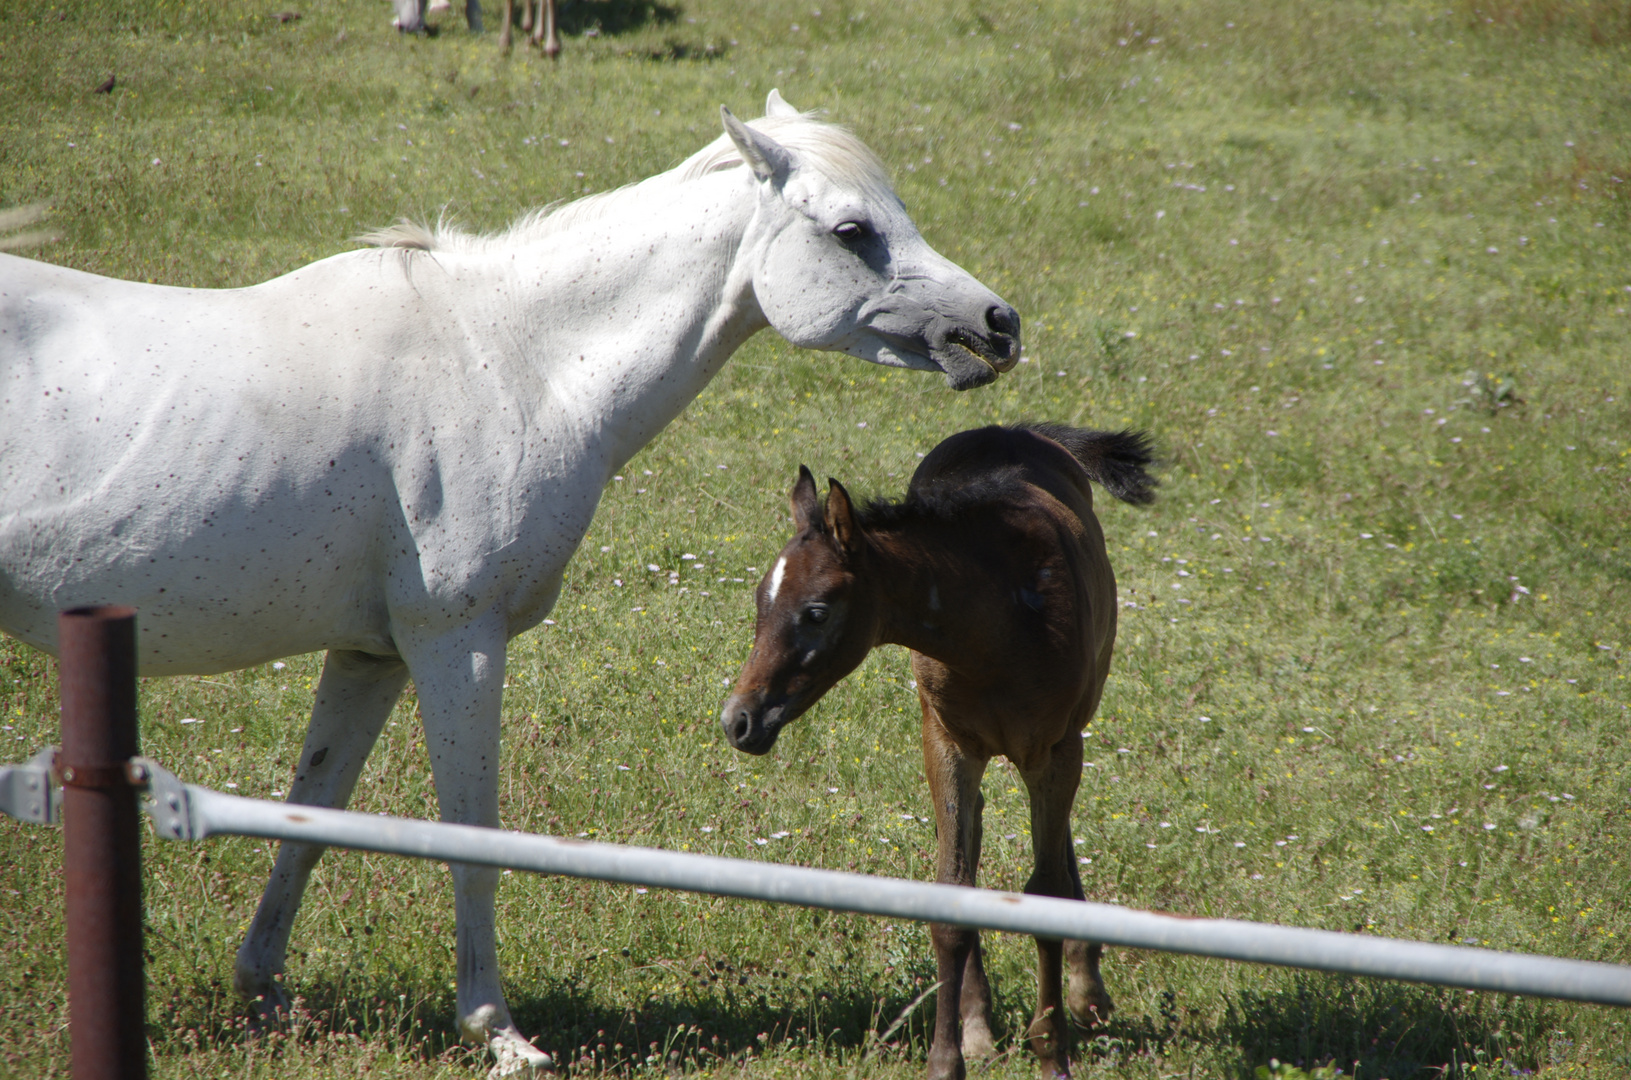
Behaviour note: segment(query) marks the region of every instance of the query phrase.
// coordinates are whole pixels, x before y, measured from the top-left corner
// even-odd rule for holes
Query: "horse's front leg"
[[[930,927],[939,981],[935,1027],[928,1063],[929,1080],[961,1080],[966,1074],[965,1056],[988,1056],[993,1048],[989,1027],[990,993],[981,964],[978,931],[934,922]],[[951,737],[928,701],[923,702],[923,744],[925,768],[933,800],[937,834],[937,882],[973,886],[977,877],[982,799],[979,786],[987,761],[967,754]],[[960,1038],[958,1020],[964,1021]]]
[[[1041,769],[1025,775],[1030,801],[1034,870],[1024,889],[1027,894],[1076,899],[1083,897],[1075,867],[1069,817],[1080,780],[1082,758],[1081,737],[1073,730],[1052,748]],[[1044,1076],[1067,1076],[1069,1071],[1069,1031],[1062,994],[1062,967],[1064,944],[1060,939],[1037,938],[1038,960],[1037,976],[1038,996],[1036,1012],[1028,1034],[1030,1046],[1039,1059]]]
[[[288,797],[289,803],[338,808],[346,806],[366,759],[407,680],[407,667],[396,657],[383,658],[357,652],[330,651],[317,690],[311,721]],[[324,846],[284,841],[280,846],[271,878],[248,933],[236,956],[233,986],[253,1002],[264,1019],[289,1003],[276,977],[283,972],[290,931],[311,871],[325,850]]]
[[[437,636],[411,634],[398,643],[414,679],[443,822],[490,827],[498,826],[498,781],[501,696],[505,670],[506,620],[496,612]],[[457,1008],[461,1033],[488,1046],[496,1060],[490,1076],[554,1068],[550,1057],[531,1045],[515,1027],[502,993],[496,950],[494,908],[499,869],[450,863],[455,889]]]

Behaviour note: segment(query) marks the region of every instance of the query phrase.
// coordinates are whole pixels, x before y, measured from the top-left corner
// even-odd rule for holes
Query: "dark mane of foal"
[[[998,430],[1035,433],[1062,445],[1083,467],[1088,476],[1121,501],[1143,506],[1153,502],[1159,480],[1146,470],[1157,463],[1153,440],[1147,433],[1128,429],[1115,432],[1099,431],[1046,422],[1026,422]],[[857,515],[863,529],[896,528],[921,522],[953,520],[981,508],[1013,504],[1023,476],[1022,466],[1011,464],[995,467],[969,482],[942,480],[911,491],[902,499],[875,498],[867,501]]]

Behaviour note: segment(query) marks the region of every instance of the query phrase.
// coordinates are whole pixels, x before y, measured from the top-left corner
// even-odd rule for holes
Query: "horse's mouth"
[[[986,339],[974,334],[955,331],[947,336],[947,345],[961,348],[971,353],[998,373],[1005,373],[1014,367],[1018,360],[1018,348],[1012,349],[1010,355],[1004,355],[997,352]]]
[[[930,359],[945,374],[951,389],[963,390],[985,385],[995,380],[998,374],[1012,369],[1018,361],[1018,349],[1014,349],[1011,356],[1004,356],[998,353],[983,339],[976,335],[962,332],[952,332],[941,347],[931,350]]]

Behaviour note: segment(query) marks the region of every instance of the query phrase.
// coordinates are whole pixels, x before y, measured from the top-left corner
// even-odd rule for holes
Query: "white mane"
[[[358,237],[361,242],[376,247],[412,250],[482,253],[535,242],[615,212],[629,202],[656,197],[664,189],[694,181],[715,172],[745,165],[730,137],[722,135],[671,170],[622,187],[565,203],[553,204],[525,213],[507,228],[496,233],[474,234],[462,231],[443,218],[434,226],[406,219]],[[816,120],[811,113],[784,116],[768,116],[749,121],[750,126],[771,136],[801,156],[803,164],[815,169],[834,182],[874,199],[899,205],[899,199],[879,158],[847,128]]]

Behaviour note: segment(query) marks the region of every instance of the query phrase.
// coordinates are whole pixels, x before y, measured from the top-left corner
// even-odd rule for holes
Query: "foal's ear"
[[[777,141],[749,127],[733,115],[728,108],[721,105],[721,116],[725,131],[757,179],[781,184],[792,172],[793,160],[791,153]]]
[[[791,510],[797,530],[800,534],[813,529],[820,532],[822,528],[821,512],[814,479],[807,467],[801,465],[799,478],[791,492],[790,499]]]
[[[836,479],[829,478],[829,490],[825,510],[825,521],[828,533],[833,537],[842,552],[847,556],[853,556],[858,552],[861,543],[860,528],[855,518],[854,508],[846,490]]]

